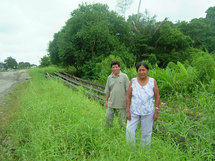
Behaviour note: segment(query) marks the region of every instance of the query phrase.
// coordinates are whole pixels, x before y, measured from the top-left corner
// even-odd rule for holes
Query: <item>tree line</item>
[[[97,3],[88,5],[86,4],[79,5],[79,8],[73,11],[70,17],[60,31],[54,34],[53,40],[49,42],[48,50],[48,54],[41,59],[41,66],[46,66],[51,64],[75,67],[76,75],[90,79],[96,79],[103,72],[104,72],[101,65],[105,63],[105,61],[115,59],[121,60],[122,64],[127,68],[133,67],[136,63],[146,59],[151,64],[157,64],[159,67],[164,68],[171,62],[175,63],[180,62],[184,62],[192,59],[193,55],[197,55],[203,51],[213,55],[215,54],[215,7],[211,7],[207,9],[205,18],[197,18],[193,19],[189,22],[183,21],[179,21],[176,23],[170,22],[167,18],[162,21],[157,21],[155,16],[151,17],[146,13],[140,13],[129,16],[127,20],[114,11],[110,11],[107,5]]]
[[[17,62],[16,59],[15,59],[10,56],[11,57],[7,57],[4,61],[5,62],[0,62],[0,70],[16,69],[25,69],[33,67],[37,67],[36,66],[35,64],[31,64],[28,62]]]

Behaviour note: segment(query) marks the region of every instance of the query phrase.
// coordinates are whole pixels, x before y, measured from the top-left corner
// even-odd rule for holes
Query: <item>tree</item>
[[[206,23],[207,21],[208,25],[209,23],[211,28],[209,33],[208,34],[207,41],[206,39],[206,44],[208,44],[208,50],[209,52],[213,52],[214,54],[215,50],[215,6],[213,7],[207,8],[209,9],[205,12],[207,13],[206,18]]]
[[[146,10],[145,14],[134,15],[130,16],[129,17],[127,21],[130,27],[130,30],[132,34],[131,39],[131,46],[130,44],[131,53],[135,53],[134,54],[136,57],[136,61],[138,62],[149,57],[154,51],[154,36],[158,29],[157,30],[158,26],[156,24],[155,16],[151,17],[149,16],[147,11]]]
[[[52,42],[51,40],[49,43],[48,52],[51,53],[50,56],[50,60],[52,64],[58,64],[60,63],[60,59],[58,53],[59,53],[58,42],[58,38],[60,34],[60,32],[54,34],[54,38]]]
[[[17,65],[17,61],[13,58],[11,57],[7,57],[4,61],[5,65],[5,68],[8,69],[16,69],[18,64]]]
[[[42,67],[46,67],[50,65],[51,65],[50,58],[50,57],[46,55],[42,57],[40,61],[40,65],[38,66]]]
[[[199,19],[192,19],[188,26],[188,28],[187,35],[188,35],[195,41],[194,46],[195,47],[202,49],[207,48],[206,40],[208,36],[208,32],[210,31],[210,25],[206,23],[205,19],[201,18]]]
[[[4,63],[2,62],[0,62],[0,70],[3,70],[4,68]]]
[[[32,65],[28,62],[19,62],[18,65],[18,69],[26,69],[31,67]]]
[[[206,19],[207,19],[211,26],[215,27],[215,6],[213,7],[211,7],[207,9],[206,13],[207,15],[206,14]]]
[[[94,69],[95,63],[102,62],[100,61],[116,50],[119,54],[124,52],[129,45],[129,27],[127,23],[122,16],[120,16],[115,12],[108,10],[108,5],[98,4],[88,5],[84,4],[79,6],[79,9],[74,10],[71,14],[71,18],[67,21],[65,26],[61,30],[59,33],[55,34],[53,42],[50,42],[48,51],[52,62],[58,58],[60,62],[64,65],[68,65],[73,66],[78,70],[79,76],[83,76],[83,75],[91,77],[95,76]]]
[[[183,50],[189,47],[192,42],[192,41],[189,36],[186,36],[181,32],[177,29],[172,28],[169,24],[164,24],[160,29],[160,36],[156,43],[157,43],[157,46],[161,49],[162,47],[163,51],[168,52],[172,51],[173,49],[178,50]]]
[[[176,28],[172,28],[169,23],[164,23],[161,27],[159,31],[159,37],[155,42],[156,50],[155,52],[157,57],[160,62],[160,65],[164,67],[171,61],[174,62],[181,61],[183,61],[188,58],[187,57],[186,53],[184,51],[190,47],[191,47],[192,43],[193,43],[191,38],[190,37],[185,35],[177,29]]]
[[[206,18],[201,18],[197,19],[197,18],[192,19],[189,23],[184,21],[180,22],[178,22],[175,26],[182,32],[186,35],[190,36],[194,41],[194,46],[192,47],[198,48],[202,50],[205,50],[210,52],[214,52],[215,50],[215,7],[211,7],[205,12],[207,13]]]

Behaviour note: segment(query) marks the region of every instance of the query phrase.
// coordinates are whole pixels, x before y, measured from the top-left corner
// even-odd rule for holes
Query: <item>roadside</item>
[[[26,70],[17,70],[19,71],[4,72],[0,72],[0,104],[4,103],[3,102],[3,99],[6,94],[19,82],[21,82],[25,81],[29,79],[28,72],[27,74]]]
[[[26,70],[21,70],[17,71],[5,72],[0,72],[0,160],[4,160],[8,157],[5,158],[4,153],[5,155],[4,149],[6,148],[13,150],[13,148],[9,146],[11,145],[7,135],[5,135],[5,131],[7,131],[7,126],[10,122],[10,121],[14,116],[16,109],[20,107],[20,102],[19,97],[23,92],[28,84],[29,83],[23,83],[30,79],[30,78]]]
[[[1,128],[5,122],[6,121],[10,119],[13,113],[18,106],[18,97],[20,93],[24,88],[23,85],[19,85],[19,87],[16,87],[17,83],[25,82],[26,81],[30,78],[26,70],[17,70],[19,71],[1,72],[0,73],[0,126],[0,135],[1,133]]]

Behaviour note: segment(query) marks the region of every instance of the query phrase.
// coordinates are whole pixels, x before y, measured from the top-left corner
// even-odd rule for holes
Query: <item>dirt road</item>
[[[4,97],[14,86],[15,85],[19,82],[21,82],[29,79],[29,76],[27,72],[25,71],[27,70],[20,70],[18,71],[2,72],[0,72],[0,104],[1,104]]]

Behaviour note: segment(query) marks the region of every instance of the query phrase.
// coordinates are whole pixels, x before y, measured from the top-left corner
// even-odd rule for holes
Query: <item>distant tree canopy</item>
[[[19,62],[17,67],[19,68],[17,69],[24,69],[31,68],[33,65],[28,62]]]
[[[3,69],[25,69],[33,67],[37,67],[36,66],[35,64],[31,64],[28,62],[21,62],[17,63],[16,59],[15,59],[10,56],[11,57],[7,57],[4,61],[5,62],[0,63],[0,68]]]
[[[18,64],[16,60],[15,59],[11,57],[7,57],[4,61],[5,68],[8,69],[8,68],[12,69],[16,69]]]
[[[98,3],[90,5],[83,4],[71,13],[71,17],[62,28],[59,32],[54,34],[54,39],[49,42],[48,53],[49,51],[49,58],[52,64],[59,64],[67,66],[74,66],[77,70],[78,75],[90,78],[97,78],[98,76],[96,66],[99,67],[98,64],[111,55],[118,57],[122,60],[126,67],[131,67],[137,62],[144,60],[147,60],[153,64],[157,63],[161,67],[165,67],[170,62],[184,61],[190,57],[190,48],[196,48],[210,52],[215,52],[215,28],[214,23],[215,15],[214,13],[215,7],[211,7],[205,12],[207,13],[206,18],[194,19],[189,22],[190,23],[184,21],[174,24],[166,19],[160,22],[156,21],[155,17],[150,17],[147,13],[143,14],[130,15],[127,21],[121,16],[115,12],[109,10],[108,6]]]
[[[193,47],[197,48],[211,52],[215,52],[215,7],[210,7],[206,12],[206,18],[201,18],[197,19],[197,18],[191,20],[190,23],[183,21],[176,24],[176,27],[184,34],[191,37],[192,40],[194,40],[194,45]]]
[[[4,63],[2,62],[0,62],[0,70],[3,70],[4,68]]]

